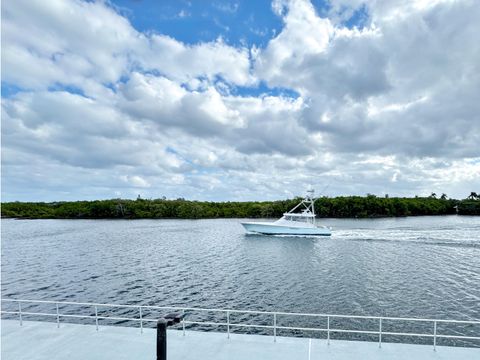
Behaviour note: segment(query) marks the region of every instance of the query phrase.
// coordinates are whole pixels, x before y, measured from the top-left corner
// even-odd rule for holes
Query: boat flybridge
[[[325,226],[316,225],[314,205],[314,190],[308,190],[305,198],[296,206],[288,212],[284,213],[281,219],[274,222],[245,222],[241,223],[248,232],[270,235],[303,235],[326,236],[331,236],[331,229]],[[302,212],[294,212],[300,208]]]

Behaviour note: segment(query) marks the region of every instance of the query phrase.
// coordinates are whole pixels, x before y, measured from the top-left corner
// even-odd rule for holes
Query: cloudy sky
[[[244,200],[279,199],[301,194],[309,184],[329,196],[367,193],[407,196],[443,193],[460,199],[480,189],[480,8],[478,0],[375,0],[209,1],[161,1],[131,0],[99,1],[64,0],[17,0],[2,2],[2,114],[2,201],[45,201],[108,198],[162,197],[207,200]]]

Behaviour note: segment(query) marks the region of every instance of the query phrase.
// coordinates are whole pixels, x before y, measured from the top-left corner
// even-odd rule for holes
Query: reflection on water
[[[480,217],[446,216],[364,220],[325,219],[321,222],[333,227],[333,235],[329,237],[264,236],[245,233],[238,219],[204,220],[20,220],[2,219],[2,297],[159,305],[178,305],[205,307],[345,314],[462,319],[480,319]]]

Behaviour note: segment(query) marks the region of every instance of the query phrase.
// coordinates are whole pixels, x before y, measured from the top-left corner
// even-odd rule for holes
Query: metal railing
[[[273,334],[273,341],[276,341],[277,330],[290,330],[320,332],[326,333],[327,343],[330,344],[332,333],[346,333],[378,336],[378,346],[382,346],[382,335],[432,338],[434,351],[436,347],[438,338],[449,339],[480,340],[480,336],[472,336],[445,334],[438,334],[437,329],[437,324],[461,324],[480,325],[480,320],[452,320],[374,316],[299,313],[224,309],[215,309],[188,307],[139,305],[124,305],[104,303],[35,300],[15,299],[1,299],[2,302],[18,303],[18,311],[12,311],[0,310],[1,314],[17,315],[21,326],[25,316],[41,316],[52,317],[56,319],[57,327],[60,327],[60,318],[75,318],[94,319],[97,331],[101,320],[134,321],[140,322],[140,330],[143,334],[144,322],[157,322],[157,319],[144,317],[144,310],[171,310],[180,311],[183,315],[187,312],[205,313],[219,313],[225,315],[225,322],[202,321],[193,321],[182,318],[181,325],[184,336],[186,325],[201,325],[222,326],[226,327],[227,338],[230,338],[231,327],[271,329]],[[383,321],[401,321],[431,323],[432,327],[432,333],[421,333],[386,331],[382,330]],[[281,326],[277,324],[277,316],[290,316],[326,319],[327,328],[309,327]],[[330,327],[332,319],[357,319],[372,320],[378,322],[378,330],[358,330],[335,328]],[[271,316],[272,325],[251,324],[231,322],[231,314],[242,314]],[[138,310],[139,317],[124,317],[99,315],[98,308],[115,308],[134,309]],[[95,315],[63,314],[59,312],[59,305],[71,305],[91,307]],[[22,304],[48,304],[55,305],[56,313],[22,311]]]

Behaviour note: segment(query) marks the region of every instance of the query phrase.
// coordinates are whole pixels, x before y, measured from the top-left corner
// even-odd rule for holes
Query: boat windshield
[[[285,220],[299,222],[312,222],[311,218],[308,217],[294,216],[285,215]]]

